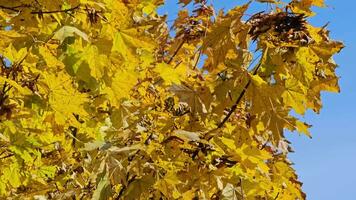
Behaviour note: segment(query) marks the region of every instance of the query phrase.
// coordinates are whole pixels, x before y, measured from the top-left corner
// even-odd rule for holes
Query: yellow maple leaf
[[[130,92],[137,82],[137,78],[138,78],[135,71],[131,70],[118,70],[115,74],[112,80],[111,87],[112,88],[106,87],[103,91],[103,93],[106,93],[109,97],[109,99],[117,100],[114,102],[119,103],[122,98],[126,98],[130,97]]]
[[[52,53],[46,46],[41,45],[40,47],[39,45],[39,52],[42,56],[46,63],[49,68],[53,68],[57,67],[61,69],[63,69],[65,67],[63,63],[54,55]]]
[[[67,119],[73,119],[73,113],[83,116],[87,116],[87,113],[83,107],[85,102],[87,102],[87,96],[85,93],[81,93],[75,89],[70,76],[64,72],[60,72],[56,74],[44,72],[41,77],[44,79],[41,85],[44,90],[43,92],[47,93],[50,107],[55,111],[56,121],[59,124],[64,124]]]
[[[298,131],[298,132],[303,133],[309,137],[311,138],[311,135],[309,130],[308,130],[311,126],[305,123],[298,120],[297,122],[296,120],[296,127]]]
[[[306,98],[306,88],[298,81],[294,79],[287,79],[285,82],[285,89],[286,89],[282,94],[283,101],[286,106],[290,106],[291,107],[299,114],[304,114],[306,109],[306,104],[305,106]]]
[[[97,79],[98,79],[102,78],[105,72],[105,68],[110,65],[109,61],[107,56],[103,54],[100,54],[98,48],[95,46],[94,46],[91,45],[84,49],[84,50],[82,59],[88,63],[90,70],[90,75]]]
[[[182,80],[186,77],[187,71],[185,65],[178,65],[178,67],[174,68],[170,65],[165,63],[160,63],[155,66],[154,71],[158,73],[163,80],[164,80],[167,85],[176,84],[180,84]]]
[[[116,34],[114,35],[113,44],[111,51],[116,51],[120,53],[125,59],[132,59],[134,54],[136,54],[136,49],[138,48],[146,50],[151,51],[155,48],[155,45],[145,36],[144,31],[145,29],[150,28],[147,26],[142,26],[144,27],[135,28],[131,28],[123,30],[115,30]]]

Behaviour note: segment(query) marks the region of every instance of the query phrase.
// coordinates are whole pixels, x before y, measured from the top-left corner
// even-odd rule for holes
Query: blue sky
[[[290,158],[295,164],[295,168],[299,174],[300,180],[304,183],[303,188],[307,195],[307,200],[356,200],[356,136],[355,132],[356,128],[356,67],[352,65],[356,62],[356,1],[352,0],[326,0],[327,7],[322,9],[318,8],[313,9],[319,14],[309,20],[313,25],[322,26],[330,22],[328,27],[331,32],[331,38],[343,41],[346,46],[341,53],[334,57],[339,66],[337,73],[341,78],[340,80],[341,94],[329,93],[322,93],[324,107],[319,115],[309,112],[303,119],[313,125],[311,129],[313,140],[293,132],[286,134],[292,143],[295,153],[291,154]],[[173,19],[179,9],[177,2],[179,0],[166,0],[166,5],[160,9],[160,13],[168,13],[169,19]],[[246,1],[240,0],[215,0],[214,5],[219,8],[223,8],[227,9]],[[261,11],[267,6],[259,6],[254,10]]]

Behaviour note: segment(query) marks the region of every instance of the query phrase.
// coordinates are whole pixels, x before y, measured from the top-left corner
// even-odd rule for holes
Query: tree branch
[[[242,91],[236,101],[232,106],[230,109],[229,113],[228,113],[222,121],[218,124],[218,128],[222,128],[226,122],[234,112],[245,94],[248,88],[251,83],[251,79],[249,79],[249,81],[247,83],[244,87]],[[259,64],[256,68],[253,73],[253,75],[256,75],[258,70],[262,63],[259,63]]]
[[[202,48],[201,48],[197,51],[199,51],[197,59],[194,65],[193,69],[197,69],[196,68],[200,60],[202,52]]]
[[[8,155],[1,157],[0,160],[1,160],[14,156],[16,154],[8,154]]]
[[[3,85],[2,90],[0,94],[0,110],[3,105],[7,97],[6,93],[10,90],[8,88],[7,90],[8,83],[5,81]]]
[[[173,60],[174,58],[182,47],[184,45],[185,41],[184,38],[177,48],[167,63],[168,64],[170,64]]]
[[[117,200],[121,199],[122,196],[130,184],[135,180],[136,180],[136,176],[137,177],[135,174],[134,176],[127,180],[127,184],[126,186],[124,185],[119,192],[117,197],[114,199]]]
[[[57,13],[61,13],[61,12],[65,13],[76,10],[80,8],[80,4],[72,8],[62,10],[46,11],[40,11],[42,10],[38,11],[32,11],[31,14],[48,14]]]
[[[28,5],[22,5],[13,7],[9,7],[1,5],[0,4],[0,9],[9,10],[16,12],[20,12],[19,8],[29,8],[32,6]]]
[[[239,179],[240,179],[240,186],[241,192],[240,190],[241,194],[242,199],[244,199],[244,194],[242,182],[241,176]]]
[[[276,199],[278,198],[280,193],[278,192],[275,198],[274,199],[274,200],[278,200]]]
[[[72,8],[61,10],[45,11],[40,10],[38,11],[32,11],[29,13],[34,14],[44,14],[61,13],[61,12],[65,13],[76,10],[80,8],[80,4],[78,4],[78,5]],[[34,8],[34,7],[30,5],[24,4],[19,6],[11,7],[0,5],[0,9],[10,10],[15,12],[19,12],[21,11],[20,8]]]

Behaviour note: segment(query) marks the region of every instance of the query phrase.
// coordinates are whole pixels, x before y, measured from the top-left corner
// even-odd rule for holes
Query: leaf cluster
[[[284,135],[285,130],[296,131],[310,137],[309,125],[291,113],[302,115],[309,109],[319,113],[322,106],[320,95],[322,91],[339,92],[338,79],[335,70],[337,66],[331,58],[343,48],[343,43],[329,39],[327,27],[313,27],[306,19],[315,14],[310,10],[312,6],[324,6],[323,0],[257,1],[269,4],[269,11],[249,15],[248,10],[255,2],[238,6],[225,13],[216,11],[211,3],[205,0],[180,0],[181,10],[170,29],[166,17],[157,14],[157,8],[165,2],[161,0],[17,0],[1,0],[0,7],[0,197],[10,199],[241,199],[306,199],[288,156],[292,150]],[[183,7],[191,5],[195,8],[192,12]],[[257,46],[256,51],[250,49],[253,43]]]

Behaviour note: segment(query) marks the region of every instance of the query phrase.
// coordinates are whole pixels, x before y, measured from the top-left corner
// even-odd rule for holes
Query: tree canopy
[[[173,22],[169,23],[166,16],[157,14],[158,7],[165,3],[161,0],[1,0],[0,5],[0,197],[11,199],[192,199],[266,199],[306,199],[300,183],[287,154],[292,151],[289,141],[283,136],[286,130],[298,132],[310,137],[310,125],[299,119],[309,109],[318,113],[322,106],[320,91],[339,92],[338,77],[335,73],[336,65],[331,57],[343,48],[343,43],[329,39],[328,26],[316,27],[307,21],[313,15],[312,6],[325,7],[323,0],[257,0],[242,4],[225,12],[214,9],[212,2],[205,0],[179,0],[179,13]],[[250,14],[248,9],[259,3],[266,4],[266,11]],[[193,10],[185,9],[193,5]]]

